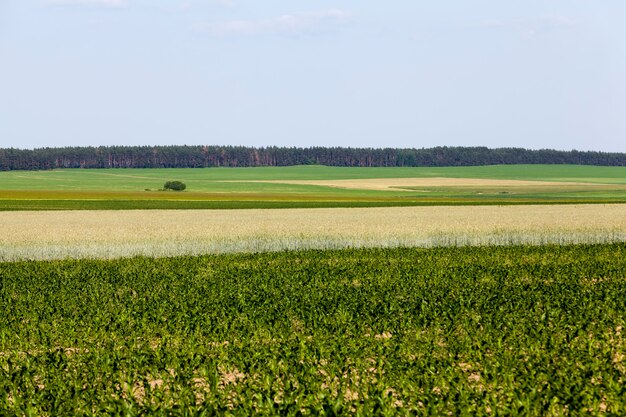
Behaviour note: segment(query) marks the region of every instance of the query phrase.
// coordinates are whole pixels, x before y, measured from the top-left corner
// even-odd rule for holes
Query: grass
[[[428,168],[358,168],[311,166],[244,168],[175,169],[140,169],[25,171],[0,172],[0,210],[47,209],[183,208],[278,207],[333,207],[463,204],[486,204],[591,203],[626,202],[626,168],[560,165],[504,166]],[[385,178],[460,178],[538,181],[534,185],[516,186],[475,185],[471,186],[409,187],[382,190],[364,189],[350,189],[302,183],[282,183],[261,181],[328,181],[381,179]],[[187,184],[187,192],[158,192],[167,180],[181,180]],[[553,183],[562,182],[562,187]]]
[[[393,178],[423,178],[434,177],[500,179],[575,182],[586,182],[606,184],[626,184],[626,167],[611,167],[560,165],[500,165],[476,167],[448,167],[388,168],[378,167],[366,168],[311,166],[233,168],[179,169],[175,168],[161,169],[72,169],[45,171],[22,171],[0,172],[0,190],[97,190],[104,191],[160,189],[165,181],[171,178],[178,178],[194,190],[209,192],[220,186],[213,181],[278,180],[327,180]],[[222,190],[242,191],[236,187],[250,187],[234,183],[227,183]],[[292,189],[291,187],[274,184],[265,184],[262,186]],[[296,186],[295,190],[308,189]]]
[[[623,415],[625,411],[626,346],[624,336],[626,309],[626,245],[607,245],[318,251],[167,258],[137,258],[109,261],[71,261],[0,263],[0,299],[4,310],[0,318],[0,410],[7,415],[349,415]]]

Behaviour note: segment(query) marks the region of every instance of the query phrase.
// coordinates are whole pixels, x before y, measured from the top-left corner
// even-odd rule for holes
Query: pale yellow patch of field
[[[529,244],[560,243],[588,243],[626,241],[626,204],[609,205],[463,206],[431,207],[357,208],[230,210],[39,211],[0,212],[0,260],[76,258],[109,258],[139,255],[158,256],[210,253],[267,251],[318,248],[419,246]]]
[[[221,182],[250,182],[273,183],[300,185],[313,185],[347,189],[372,190],[380,191],[393,189],[398,190],[408,187],[531,187],[536,187],[557,186],[561,187],[587,185],[595,185],[588,183],[542,181],[516,180],[481,179],[461,178],[432,177],[434,178],[386,178],[364,179],[328,180],[248,180],[218,181]]]

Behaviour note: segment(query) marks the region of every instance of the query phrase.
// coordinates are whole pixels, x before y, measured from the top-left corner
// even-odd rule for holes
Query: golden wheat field
[[[626,241],[626,204],[606,205],[449,206],[445,207],[347,208],[311,209],[209,210],[51,211],[0,212],[0,260],[79,258],[111,258],[140,255],[153,256],[170,256],[186,254],[275,251],[291,249],[323,249],[349,247],[372,247],[531,244],[560,243],[588,243]]]

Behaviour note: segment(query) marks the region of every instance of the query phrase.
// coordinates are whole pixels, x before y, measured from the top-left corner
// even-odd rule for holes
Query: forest
[[[44,148],[30,149],[0,148],[0,171],[19,170],[44,170],[64,168],[182,168],[316,165],[362,167],[410,167],[469,166],[522,164],[565,164],[611,166],[626,166],[626,154],[589,151],[563,151],[546,149],[534,150],[519,148],[457,147],[413,148],[398,149],[394,148],[299,147],[193,146],[182,145],[178,146],[115,146]]]

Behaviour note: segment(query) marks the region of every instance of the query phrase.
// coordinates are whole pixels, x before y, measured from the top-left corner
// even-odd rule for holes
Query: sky
[[[25,148],[114,145],[195,145],[391,147],[476,146],[626,152],[626,0],[399,0],[391,1],[353,0],[0,0],[0,147]]]

